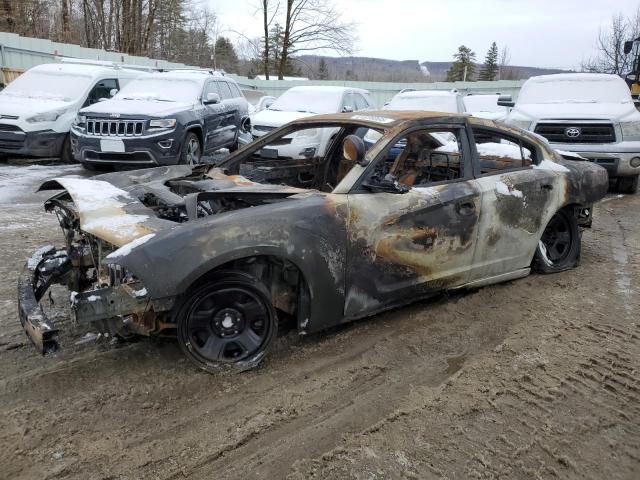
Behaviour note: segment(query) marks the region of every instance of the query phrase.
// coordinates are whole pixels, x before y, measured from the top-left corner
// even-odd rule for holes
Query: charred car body
[[[419,112],[384,111],[317,116],[296,121],[267,135],[213,167],[170,166],[127,173],[112,173],[89,179],[62,178],[47,182],[42,189],[65,189],[47,201],[44,208],[57,214],[67,243],[64,248],[45,247],[36,252],[26,266],[18,288],[21,322],[38,349],[44,352],[57,348],[55,326],[47,319],[38,303],[53,282],[66,283],[70,289],[73,315],[79,323],[97,325],[111,333],[152,335],[175,334],[183,351],[200,367],[207,369],[226,364],[253,366],[263,357],[276,333],[278,318],[295,319],[300,333],[315,332],[446,290],[481,286],[522,277],[532,270],[555,272],[576,266],[580,250],[579,228],[591,225],[591,205],[607,193],[607,171],[592,163],[565,160],[534,135],[484,119]],[[306,129],[336,128],[338,132],[322,157],[303,159],[274,159],[260,151]],[[363,139],[372,129],[381,136],[366,152]],[[405,145],[399,154],[393,146]]]

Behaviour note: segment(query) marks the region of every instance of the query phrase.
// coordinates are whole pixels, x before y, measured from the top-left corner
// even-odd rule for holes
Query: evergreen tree
[[[225,37],[221,36],[216,40],[215,46],[216,68],[225,70],[227,72],[238,72],[238,57],[232,43]]]
[[[483,66],[479,75],[479,80],[484,81],[491,81],[495,80],[499,70],[498,59],[498,48],[496,42],[493,42],[490,47],[486,55],[485,61]]]
[[[319,64],[317,75],[318,80],[328,80],[329,76],[329,74],[326,62],[324,58],[321,58]]]
[[[469,48],[463,45],[458,48],[458,52],[454,56],[454,61],[447,73],[446,82],[462,81],[465,80],[465,71],[466,73],[466,81],[472,81],[476,66],[475,63],[475,53]]]

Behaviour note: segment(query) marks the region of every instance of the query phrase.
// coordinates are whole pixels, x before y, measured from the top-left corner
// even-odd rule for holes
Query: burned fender
[[[346,226],[347,210],[345,197],[313,193],[296,196],[294,201],[285,201],[221,214],[200,219],[163,232],[159,232],[133,248],[123,248],[108,256],[102,263],[121,265],[139,279],[153,299],[179,296],[204,275],[232,261],[254,256],[275,256],[288,261],[297,266],[306,280],[309,290],[312,316],[306,327],[307,332],[322,329],[339,320],[343,316],[344,300],[344,269],[346,254]]]

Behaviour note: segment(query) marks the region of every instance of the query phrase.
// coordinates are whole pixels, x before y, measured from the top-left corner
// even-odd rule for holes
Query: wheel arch
[[[204,264],[195,272],[183,281],[179,287],[180,297],[185,297],[189,293],[214,277],[221,272],[232,270],[250,274],[262,282],[270,293],[273,305],[279,312],[283,312],[295,318],[298,330],[302,333],[306,332],[307,326],[311,317],[312,303],[315,285],[313,283],[310,270],[304,262],[275,248],[267,248],[259,250],[252,248],[238,251],[222,256]]]
[[[185,130],[185,135],[184,133],[185,138],[188,133],[195,133],[198,138],[200,145],[201,150],[204,150],[204,138],[203,129],[201,125],[197,124],[195,124],[188,126]]]

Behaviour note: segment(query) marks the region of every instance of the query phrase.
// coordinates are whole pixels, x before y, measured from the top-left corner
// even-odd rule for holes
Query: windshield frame
[[[112,98],[116,100],[127,101],[150,101],[174,103],[198,103],[202,101],[202,94],[205,82],[198,79],[169,77],[165,78],[157,76],[151,78],[142,76],[134,79],[129,82]],[[194,87],[193,93],[197,95],[180,98],[167,98],[162,95],[155,95],[154,91],[160,84],[154,84],[154,82],[163,82],[162,87],[171,86],[168,90],[172,93],[184,92],[179,84],[192,84]],[[138,93],[129,93],[133,89],[138,89]]]
[[[92,88],[95,82],[95,77],[91,75],[66,72],[62,71],[45,71],[32,69],[26,71],[11,82],[0,92],[0,94],[8,97],[57,101],[68,103],[72,103],[84,97],[88,91]],[[65,79],[64,87],[69,89],[69,93],[73,92],[73,95],[48,94],[46,90],[26,90],[22,89],[21,85],[29,81],[32,87],[36,76],[41,78],[36,80],[38,85],[44,84],[46,85],[51,84],[43,78],[49,77],[49,79]],[[43,92],[45,95],[39,95],[38,92]],[[83,82],[77,82],[80,78]],[[67,83],[66,80],[73,80]]]
[[[335,91],[315,89],[295,89],[295,87],[284,92],[269,106],[267,110],[274,111],[294,112],[318,114],[325,114],[338,112],[343,101],[346,91]],[[294,95],[298,98],[296,100],[313,98],[316,101],[320,95],[330,98],[335,97],[336,100],[335,105],[332,101],[331,104],[336,108],[326,109],[322,109],[322,111],[317,111],[286,108],[279,107],[279,102],[290,101],[286,96],[290,96],[293,97]],[[302,108],[306,108],[310,106],[308,103],[306,106],[302,106]],[[333,95],[325,95],[330,92]]]

